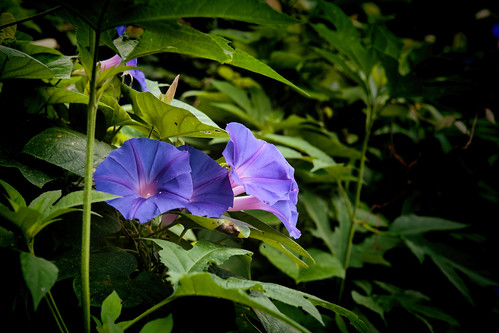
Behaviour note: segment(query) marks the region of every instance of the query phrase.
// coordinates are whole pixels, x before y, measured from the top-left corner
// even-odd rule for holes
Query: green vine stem
[[[124,322],[124,325],[122,326],[121,327],[124,331],[136,323],[143,318],[155,311],[166,305],[172,301],[177,298],[178,297],[176,297],[172,295],[148,309],[141,314],[135,318],[129,321]]]
[[[352,211],[347,197],[344,198],[347,203],[348,211],[352,213],[349,215],[351,224],[350,225],[347,242],[343,266],[346,272],[349,265],[349,263],[353,245],[353,240],[355,233],[355,229],[357,222],[357,212],[360,205],[360,199],[362,188],[365,169],[366,157],[367,150],[372,126],[374,118],[375,106],[375,103],[368,103],[366,115],[367,116],[366,123],[365,135],[362,146],[361,156],[355,199]],[[343,279],[341,283],[338,300],[341,300],[344,288],[345,279]],[[340,186],[340,193],[343,188]]]
[[[98,48],[100,35],[99,30],[90,29],[90,41],[91,53],[93,57],[92,72],[90,77],[89,96],[89,101],[87,115],[87,135],[84,185],[83,200],[82,242],[81,257],[81,280],[82,287],[81,292],[84,326],[84,332],[90,332],[91,315],[90,314],[90,244],[91,222],[91,193],[93,181],[93,162],[95,135],[95,130],[97,107],[97,93],[96,89],[97,75]]]

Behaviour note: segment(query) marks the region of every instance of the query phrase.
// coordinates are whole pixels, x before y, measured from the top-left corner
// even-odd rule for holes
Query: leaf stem
[[[123,326],[121,327],[124,331],[137,322],[151,313],[155,311],[164,306],[176,298],[178,298],[172,295],[148,309],[141,314],[135,318],[129,321],[125,322]]]
[[[10,26],[18,24],[35,19],[36,18],[47,15],[61,8],[61,6],[58,6],[54,7],[45,11],[26,18],[11,22],[5,24],[0,26],[0,30],[1,30]]]
[[[49,290],[45,298],[52,313],[52,314],[55,319],[60,331],[64,333],[69,333],[69,330],[68,330],[60,313],[53,297],[50,291]]]

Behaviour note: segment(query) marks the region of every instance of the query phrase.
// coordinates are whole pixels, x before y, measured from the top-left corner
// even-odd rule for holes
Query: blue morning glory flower
[[[209,217],[218,218],[233,205],[233,195],[227,169],[221,166],[206,154],[191,146],[184,145],[177,149],[189,152],[189,159],[192,172],[191,173],[193,184],[193,192],[189,203],[186,207],[192,214]]]
[[[141,91],[144,92],[148,91],[144,73],[139,70],[130,70],[125,72],[124,71],[124,75],[128,74],[132,76],[132,79],[137,81],[141,87]],[[122,58],[118,55],[116,55],[108,59],[100,61],[101,69],[104,70],[112,67],[117,66],[122,62]],[[137,67],[137,58],[127,61],[126,66],[130,66]],[[126,26],[120,26],[116,28],[119,36],[121,36],[125,31]]]
[[[123,146],[111,152],[97,168],[94,174],[94,178],[97,190],[121,196],[107,202],[119,211],[127,219],[137,219],[143,223],[169,210],[188,207],[193,190],[193,186],[189,161],[189,155],[188,151],[182,151],[165,142],[146,138],[133,138],[124,142]]]
[[[231,168],[229,176],[235,197],[233,207],[228,210],[233,211],[252,209],[258,209],[271,212],[281,220],[292,238],[297,238],[302,234],[296,227],[298,214],[296,208],[298,189],[294,176],[294,170],[275,146],[254,137],[250,130],[240,123],[229,123],[226,128],[231,138],[223,152],[226,162]],[[236,196],[245,192],[247,196]]]

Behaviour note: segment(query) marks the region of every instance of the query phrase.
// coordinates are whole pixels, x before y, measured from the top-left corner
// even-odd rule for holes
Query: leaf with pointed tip
[[[23,152],[55,165],[72,172],[84,178],[84,172],[86,149],[86,135],[68,129],[56,127],[52,127],[47,129],[34,137],[24,147]],[[100,163],[113,149],[113,147],[103,142],[95,141],[93,166],[97,167]]]
[[[214,264],[221,264],[231,257],[237,255],[252,255],[252,252],[243,249],[231,248],[205,241],[198,241],[191,249],[187,250],[176,244],[168,241],[157,239],[150,239],[163,249],[159,251],[159,255],[163,264],[168,267],[168,272],[169,278],[172,284],[176,285],[181,277],[192,273],[206,271],[209,265]]]
[[[416,234],[420,234],[432,231],[436,231],[453,230],[461,229],[467,227],[468,225],[455,222],[435,217],[431,217],[412,215],[403,215],[394,220],[390,227],[389,231],[403,236],[407,235]]]
[[[0,73],[0,79],[2,80],[12,78],[37,79],[50,79],[55,76],[48,66],[44,64],[40,61],[25,53],[2,45],[0,45],[0,63],[2,66]]]
[[[283,272],[295,280],[296,283],[312,281],[322,280],[336,276],[336,277],[345,278],[345,271],[338,259],[329,253],[313,248],[307,250],[314,259],[315,263],[309,260],[304,260],[308,263],[308,268],[297,266],[293,261],[277,250],[264,244],[260,244],[260,252],[275,266]]]
[[[241,50],[233,48],[229,45],[230,41],[218,36],[201,32],[185,25],[180,25],[175,22],[165,23],[164,29],[159,32],[146,30],[142,36],[138,44],[127,56],[127,60],[151,54],[164,52],[177,53],[213,60],[223,64],[229,64],[233,66],[245,69],[271,78],[286,84],[300,91],[302,90],[276,72],[270,67],[252,56]],[[120,49],[120,54],[129,52],[121,49]]]
[[[297,23],[296,19],[276,11],[262,1],[248,0],[239,0],[235,2],[231,0],[153,0],[145,1],[123,0],[113,0],[109,1],[91,0],[80,2],[66,0],[61,2],[69,10],[71,17],[75,13],[85,19],[89,24],[95,28],[99,25],[99,20],[102,16],[100,28],[104,30],[127,24],[134,24],[147,28],[161,29],[161,23],[166,20],[174,20],[191,17],[221,18],[267,25],[287,25]]]
[[[44,259],[25,252],[21,252],[20,257],[21,267],[26,284],[31,293],[34,305],[34,309],[36,310],[41,300],[49,291],[57,280],[58,268],[52,263]]]
[[[321,315],[315,306],[321,306],[349,319],[353,326],[360,332],[368,332],[366,324],[354,313],[344,308],[332,303],[323,300],[313,295],[279,285],[271,283],[239,279],[235,278],[223,279],[215,275],[204,272],[198,272],[181,278],[171,298],[174,299],[179,297],[196,295],[201,296],[219,297],[243,304],[271,315],[280,320],[303,332],[309,332],[309,330],[298,323],[278,310],[274,305],[270,303],[269,298],[301,309],[320,323],[324,324]]]
[[[208,138],[221,137],[226,137],[229,135],[202,112],[184,103],[173,100],[171,104],[167,104],[148,92],[139,93],[132,91],[129,87],[126,90],[131,98],[137,112],[143,119],[148,124],[152,127],[155,134],[161,139],[177,136],[200,137]]]
[[[314,260],[310,254],[292,239],[286,236],[255,217],[243,212],[231,212],[230,215],[239,221],[243,221],[251,226],[249,238],[260,240],[275,248],[284,254],[298,265],[302,267],[308,267],[308,265],[301,259],[299,257],[307,258],[312,261]]]

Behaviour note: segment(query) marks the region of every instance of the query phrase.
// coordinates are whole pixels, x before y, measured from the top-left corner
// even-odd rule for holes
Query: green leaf
[[[8,230],[1,226],[0,227],[0,247],[9,247],[13,245],[14,243],[14,233]]]
[[[379,314],[383,320],[385,320],[384,316],[384,312],[383,308],[379,305],[379,303],[370,296],[366,296],[362,295],[354,290],[352,292],[352,299],[358,304],[364,306],[373,311]]]
[[[24,198],[16,189],[6,182],[0,179],[0,185],[5,189],[7,196],[6,196],[14,211],[16,211],[21,207],[26,207],[26,203]]]
[[[25,252],[20,252],[20,261],[24,279],[28,288],[31,293],[35,310],[36,310],[41,300],[49,291],[56,282],[58,273],[58,268],[52,263],[44,259]]]
[[[25,146],[23,152],[60,167],[74,173],[84,178],[85,159],[86,151],[86,135],[64,128],[52,127],[33,137]],[[94,152],[93,167],[97,167],[100,163],[113,149],[109,144],[95,140]]]
[[[424,318],[431,318],[440,320],[449,323],[450,325],[459,326],[459,323],[452,317],[441,310],[426,303],[430,301],[429,297],[417,291],[404,288],[400,288],[384,282],[379,281],[375,281],[376,284],[386,291],[390,293],[390,295],[372,295],[372,297],[377,303],[383,307],[384,312],[391,311],[392,307],[397,304],[420,320],[429,325],[427,320]],[[366,306],[377,313],[378,311],[375,304],[366,304],[358,303]]]
[[[0,43],[7,39],[14,39],[17,28],[17,25],[11,25],[11,26],[1,29],[0,30]],[[10,13],[4,12],[0,14],[0,25],[3,25],[11,23],[16,21],[15,17]]]
[[[497,281],[493,281],[493,280],[481,275],[477,270],[472,267],[468,267],[462,262],[466,262],[467,257],[465,253],[437,243],[430,242],[420,235],[402,236],[406,244],[421,262],[423,260],[425,255],[428,255],[431,259],[439,268],[442,272],[449,280],[465,297],[472,305],[474,303],[468,288],[464,281],[458,273],[458,271],[466,275],[475,282],[483,286],[497,285]],[[473,264],[470,260],[469,265]]]
[[[75,191],[68,194],[61,198],[57,203],[45,210],[41,212],[45,223],[51,222],[58,216],[74,210],[73,207],[83,205],[83,190],[79,191]],[[112,194],[91,190],[91,203],[100,202],[110,200],[118,196]]]
[[[103,301],[101,309],[101,319],[103,323],[111,322],[113,323],[117,320],[121,313],[122,307],[121,300],[116,291],[114,291]]]
[[[158,276],[150,272],[141,272],[137,274],[133,273],[138,271],[138,265],[136,257],[123,249],[116,247],[109,246],[96,249],[92,252],[90,260],[90,282],[91,306],[100,307],[103,301],[115,290],[123,301],[123,306],[127,307],[144,306],[146,303],[152,305],[161,301],[168,296],[171,291]],[[73,265],[71,274],[75,277],[73,284],[76,296],[81,297],[81,277],[78,266]],[[79,256],[77,255],[75,260],[78,261]]]
[[[435,217],[429,217],[413,215],[405,215],[397,218],[391,225],[389,230],[390,232],[402,235],[421,234],[426,232],[435,231],[453,230],[460,229],[467,227],[468,225],[455,222]]]
[[[349,267],[353,267],[360,268],[366,263],[390,266],[390,264],[384,257],[385,252],[395,247],[400,243],[400,238],[382,234],[379,235],[375,234],[369,236],[362,242],[358,244],[354,244],[352,250]]]
[[[294,261],[298,265],[304,267],[309,267],[306,263],[297,256],[305,257],[312,261],[314,260],[312,256],[295,241],[279,232],[273,228],[262,222],[258,219],[246,213],[240,212],[230,212],[231,216],[238,220],[251,225],[249,238],[260,240],[271,246],[272,246]]]
[[[330,156],[311,144],[306,140],[301,138],[275,134],[270,133],[266,133],[261,136],[262,139],[279,144],[287,146],[293,148],[310,156],[318,159],[328,164],[335,164],[334,160]]]
[[[247,224],[240,221],[223,216],[219,219],[211,218],[204,217],[190,214],[181,214],[194,222],[198,225],[203,227],[209,230],[216,230],[230,235],[235,237],[242,238],[248,238],[250,235],[250,228],[251,226]]]
[[[368,332],[367,327],[363,321],[354,313],[333,303],[330,303],[312,295],[272,283],[244,280],[233,278],[225,280],[208,273],[198,273],[187,276],[185,276],[180,280],[177,288],[171,298],[195,295],[204,296],[219,297],[231,300],[251,307],[271,315],[296,328],[304,332],[308,332],[308,330],[290,318],[276,311],[275,307],[269,305],[267,297],[301,309],[319,322],[323,324],[323,321],[319,312],[314,306],[319,306],[323,307],[349,319],[352,325],[360,332]]]
[[[115,99],[110,96],[104,94],[102,95],[98,104],[99,109],[103,112],[106,120],[106,127],[130,124],[134,124],[134,123],[128,114],[119,104]],[[87,95],[77,92],[68,90],[63,88],[51,87],[40,87],[39,92],[47,104],[71,103],[84,104],[89,104],[89,98]]]
[[[314,248],[308,249],[308,253],[314,258],[315,263],[310,260],[305,260],[309,268],[305,268],[297,265],[289,258],[275,248],[266,246],[265,244],[260,244],[260,252],[275,266],[283,272],[294,279],[296,283],[314,281],[326,279],[336,276],[341,278],[345,278],[345,271],[342,265],[337,258],[326,252]]]
[[[34,232],[32,227],[40,220],[40,213],[33,209],[26,207],[19,207],[15,212],[11,210],[4,205],[0,204],[0,216],[2,216],[13,223],[21,229],[27,241],[30,242],[36,233]]]
[[[383,25],[376,24],[372,26],[372,44],[375,49],[393,58],[398,61],[400,58],[402,52],[403,42],[392,33],[387,27]]]
[[[271,315],[280,320],[303,332],[310,332],[310,331],[282,313],[269,301],[267,297],[273,298],[296,307],[300,307],[305,311],[311,315],[317,320],[322,323],[322,318],[315,307],[311,305],[302,293],[282,286],[267,283],[231,278],[225,280],[215,275],[204,272],[200,272],[184,276],[180,279],[171,299],[187,296],[206,296],[222,298],[246,305],[252,308]]]
[[[157,239],[150,239],[163,249],[159,253],[161,261],[168,269],[169,280],[176,286],[181,277],[196,272],[201,272],[206,270],[210,264],[215,264],[220,265],[231,257],[237,255],[247,255],[251,256],[252,252],[242,249],[230,248],[205,241],[198,241],[189,251],[174,243],[168,241]]]
[[[173,329],[173,320],[172,313],[165,318],[159,318],[146,323],[140,331],[140,333],[155,333],[159,332],[166,333],[170,333]]]
[[[135,113],[142,117],[145,122],[152,128],[159,139],[164,139],[175,136],[203,137],[207,138],[222,137],[226,137],[229,135],[202,112],[182,102],[174,100],[169,104],[162,101],[148,92],[139,93],[125,86],[124,91],[130,98],[134,107]]]
[[[53,190],[55,191],[50,191],[44,192],[36,198],[31,201],[28,207],[33,209],[36,210],[42,214],[49,210],[50,208],[53,204],[55,202],[60,198],[61,194],[61,190]]]
[[[233,66],[245,69],[271,78],[288,85],[302,92],[302,90],[276,72],[269,66],[243,51],[231,47],[228,40],[218,36],[201,32],[185,25],[180,25],[176,22],[164,22],[161,32],[146,30],[142,36],[139,43],[128,55],[126,60],[128,60],[155,53],[169,52],[183,54],[213,60],[223,64],[229,64]],[[125,53],[129,50],[120,49],[120,53]]]
[[[216,80],[209,81],[216,89],[225,94],[247,113],[251,112],[253,106],[250,100],[246,91],[242,89],[235,86],[228,82]]]
[[[69,56],[49,54],[37,54],[32,57],[39,61],[43,64],[46,65],[53,74],[53,77],[57,79],[68,79],[71,77],[73,66],[71,59],[74,57]]]
[[[302,190],[300,194],[300,202],[302,202],[308,214],[314,223],[316,228],[311,230],[312,235],[324,241],[325,244],[328,248],[331,253],[335,253],[334,234],[331,228],[330,221],[328,215],[328,206],[326,202],[319,196],[315,195],[308,191]]]
[[[0,80],[13,78],[34,79],[52,79],[55,75],[49,67],[38,60],[23,52],[0,45]]]
[[[17,168],[21,173],[29,182],[38,187],[41,188],[46,184],[56,178],[52,177],[40,170],[33,168],[18,161],[4,156],[0,156],[0,166]]]
[[[195,17],[220,18],[269,25],[280,25],[298,23],[295,19],[274,10],[262,1],[246,0],[241,0],[236,3],[230,0],[212,0],[208,1],[188,0],[181,1],[167,0],[136,1],[130,0],[114,0],[107,3],[96,0],[90,0],[84,3],[66,0],[61,2],[73,13],[77,13],[86,19],[93,27],[97,27],[100,13],[107,7],[101,27],[104,30],[127,24],[135,24],[147,28],[162,29],[162,21],[182,18]]]

